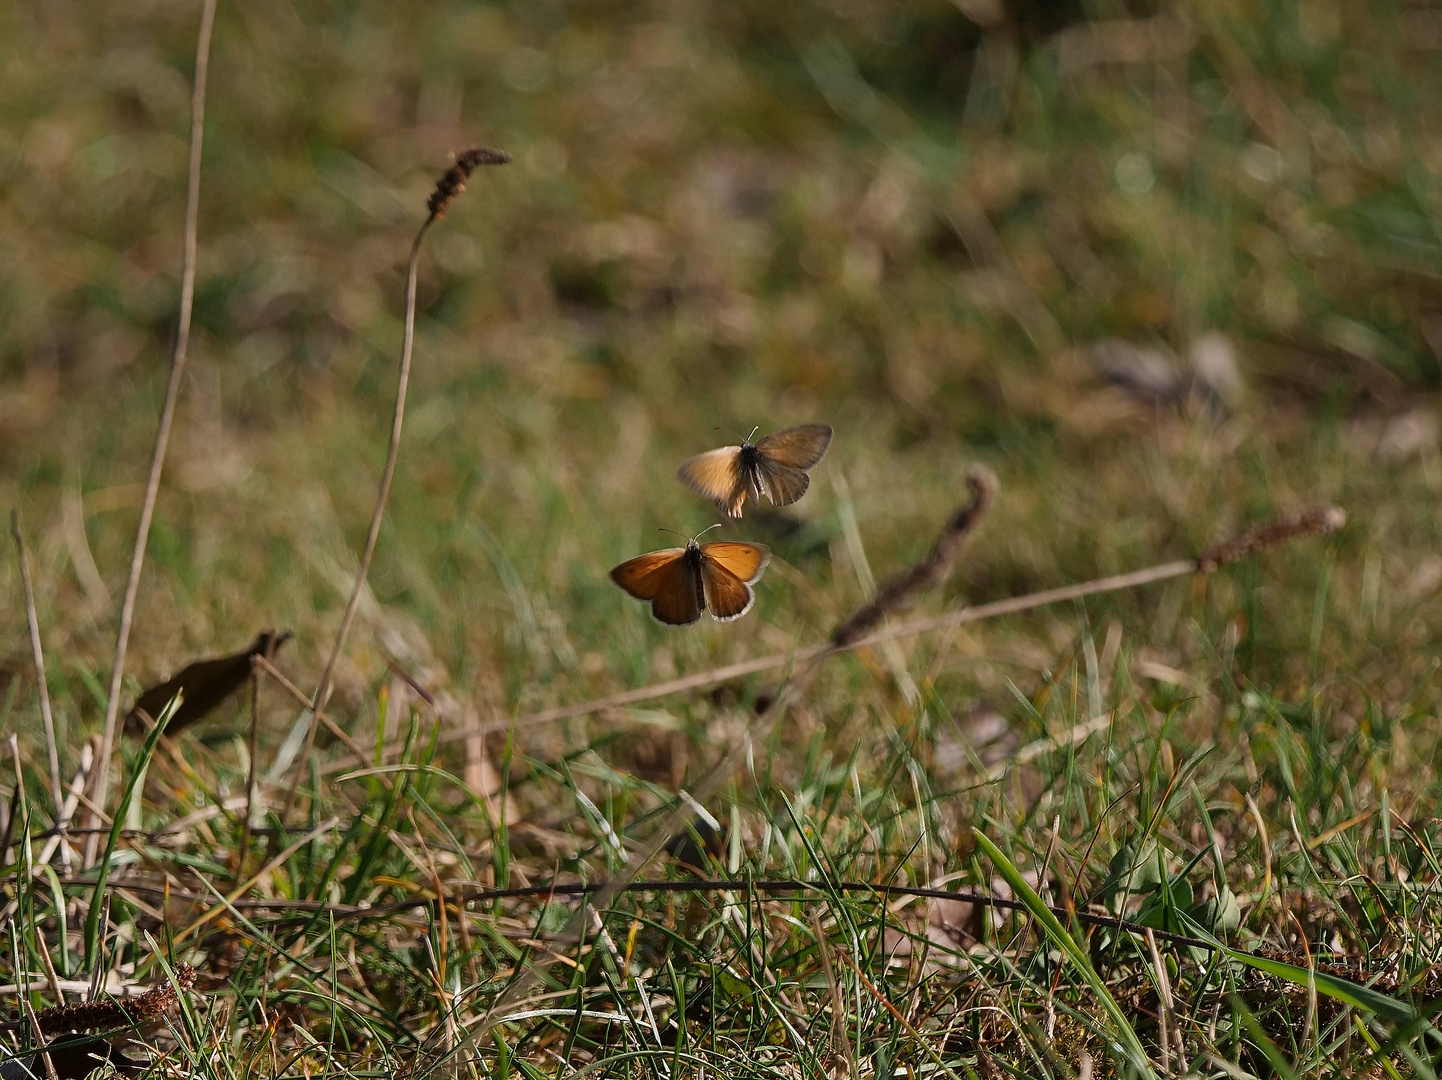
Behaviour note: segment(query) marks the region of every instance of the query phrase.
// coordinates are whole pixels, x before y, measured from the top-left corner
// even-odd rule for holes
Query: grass
[[[308,695],[340,624],[380,472],[401,334],[405,252],[449,151],[480,142],[510,151],[514,165],[474,178],[424,252],[408,424],[374,562],[328,709],[369,762],[321,729],[288,820],[281,750],[309,722],[278,682],[261,680],[255,741],[246,696],[172,739],[123,741],[99,867],[36,863],[55,813],[17,562],[0,561],[0,726],[17,735],[4,898],[8,1019],[60,1003],[56,985],[158,986],[179,962],[198,968],[197,994],[149,1037],[167,1069],[203,1076],[742,1076],[1423,1075],[1437,1071],[1438,717],[1442,205],[1437,12],[1414,4],[1013,5],[992,25],[982,3],[655,8],[271,3],[219,10],[211,67],[191,351],[136,612],[125,700],[194,659],[235,651],[268,626],[296,631],[275,664]],[[102,724],[114,628],[174,331],[195,9],[80,6],[0,11],[0,382],[0,503],[19,507],[29,543],[63,783]],[[922,615],[1189,557],[1252,522],[1322,502],[1346,508],[1348,527],[1210,573],[981,622],[828,659],[706,808],[725,829],[709,878],[807,881],[809,894],[736,888],[626,891],[596,918],[572,895],[460,895],[616,875],[777,696],[783,672],[509,732],[505,720],[819,641],[929,547],[980,462],[1000,477],[997,499]],[[670,633],[605,579],[614,563],[713,520],[672,478],[678,462],[741,429],[831,421],[837,441],[793,514],[752,513],[725,534],[764,541],[777,553],[745,620]],[[846,881],[1004,893],[1028,910],[842,890]],[[1163,388],[1144,391],[1141,366],[1107,368],[1111,338],[1159,352]],[[1236,382],[1187,366],[1210,330],[1231,344]],[[1154,933],[1086,925],[1070,912],[1119,914]],[[682,882],[689,871],[666,855],[642,876]],[[1231,952],[1176,943],[1166,932],[1220,938]],[[7,1058],[33,1045],[20,1027],[5,1033]]]

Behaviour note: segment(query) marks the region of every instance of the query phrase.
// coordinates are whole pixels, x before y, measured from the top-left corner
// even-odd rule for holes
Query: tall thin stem
[[[27,620],[31,642],[33,663],[37,680],[41,712],[46,739],[56,828],[61,834],[63,863],[69,868],[69,846],[65,843],[64,828],[67,823],[64,813],[64,788],[61,780],[56,736],[46,674],[46,670],[28,557],[19,521],[18,511],[12,510],[11,527],[18,554]]]
[[[311,719],[280,814],[283,822],[293,806],[300,779],[312,749],[318,725],[318,715],[332,686],[335,667],[343,650],[363,593],[382,524],[397,461],[403,428],[414,341],[418,263],[424,239],[431,226],[445,214],[451,203],[465,188],[465,181],[477,166],[506,164],[511,159],[503,152],[475,148],[460,153],[451,168],[440,179],[428,202],[429,215],[417,232],[408,259],[402,347],[396,396],[388,450],[368,533],[350,597],[330,653],[310,705]]]
[[[104,731],[96,771],[94,806],[103,810],[108,793],[110,762],[114,746],[125,660],[148,538],[184,368],[186,363],[193,308],[197,244],[200,177],[207,78],[216,0],[203,0],[196,51],[189,152],[187,198],[184,227],[179,314],[168,386],[156,438],[120,618],[108,696]],[[87,843],[86,864],[94,863],[100,836],[95,832]],[[94,825],[100,820],[93,810],[90,819]]]

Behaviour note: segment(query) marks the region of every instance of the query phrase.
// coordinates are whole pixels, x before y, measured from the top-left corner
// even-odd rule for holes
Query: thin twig
[[[64,789],[61,779],[56,737],[37,613],[27,551],[20,526],[18,510],[11,510],[11,529],[17,550],[34,666],[38,687],[42,719],[46,738],[52,795],[56,826],[62,828],[65,823],[63,819]],[[63,858],[65,866],[69,867],[69,850],[66,846]]]
[[[108,793],[109,776],[127,648],[151,524],[188,349],[192,317],[197,256],[198,211],[207,77],[216,0],[204,0],[197,40],[190,137],[187,196],[184,227],[179,313],[168,386],[155,442],[120,618],[106,710],[104,731],[96,769],[95,804],[104,807]],[[93,863],[98,847],[98,836],[92,835],[86,850],[86,865]]]
[[[451,202],[462,191],[471,172],[480,165],[498,165],[508,163],[510,156],[498,151],[471,149],[457,156],[455,163],[441,178],[428,201],[429,214],[417,232],[408,259],[402,346],[396,395],[387,456],[366,540],[350,597],[328,658],[315,691],[310,700],[311,718],[303,748],[297,759],[291,783],[281,807],[280,818],[284,822],[292,808],[301,777],[313,746],[318,724],[317,716],[324,706],[332,684],[335,667],[342,652],[363,593],[383,520],[396,465],[403,428],[414,341],[418,264],[424,239],[431,226],[446,214]]]

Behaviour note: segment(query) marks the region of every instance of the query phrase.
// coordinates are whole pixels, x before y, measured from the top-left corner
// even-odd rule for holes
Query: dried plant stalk
[[[972,502],[956,511],[943,528],[933,549],[927,557],[881,585],[872,600],[860,607],[836,629],[832,636],[832,643],[843,648],[861,639],[889,615],[907,610],[919,594],[942,584],[950,576],[964,542],[990,507],[999,486],[994,473],[983,466],[975,466],[968,471],[966,478],[972,492]]]
[[[455,162],[438,182],[427,202],[429,215],[416,234],[408,259],[403,338],[394,411],[387,456],[367,537],[350,597],[328,659],[310,703],[312,715],[303,747],[297,759],[291,782],[280,811],[282,821],[288,816],[313,745],[318,725],[318,713],[324,707],[332,682],[335,668],[357,611],[381,528],[397,461],[403,426],[413,350],[418,264],[424,239],[432,224],[442,218],[474,169],[482,165],[500,165],[510,161],[510,156],[500,151],[472,148],[457,155]]]
[[[208,67],[216,0],[204,0],[197,41],[192,106],[187,195],[184,229],[179,314],[167,391],[157,432],[119,622],[107,702],[105,726],[95,773],[94,808],[103,812],[108,794],[110,762],[114,745],[125,659],[146,548],[181,382],[186,363],[193,308],[197,244],[200,173]],[[86,848],[86,865],[93,863],[99,846],[99,832],[92,834]],[[91,826],[100,823],[99,814],[93,810],[89,819]]]
[[[1243,560],[1269,549],[1302,537],[1328,535],[1341,529],[1346,524],[1346,512],[1337,506],[1330,505],[1284,516],[1254,527],[1209,548],[1197,559],[1197,569],[1203,573],[1211,573],[1223,566]]]

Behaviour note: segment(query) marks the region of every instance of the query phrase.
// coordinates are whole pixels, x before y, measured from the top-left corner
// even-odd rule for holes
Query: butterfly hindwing
[[[689,560],[683,559],[668,587],[656,595],[651,604],[652,616],[660,623],[672,626],[681,626],[693,624],[699,620],[705,608],[701,567]]]
[[[801,469],[782,465],[764,456],[759,456],[756,463],[757,487],[776,506],[787,506],[799,500],[809,488],[809,475]]]
[[[706,603],[713,617],[719,621],[727,621],[741,617],[749,611],[755,599],[751,584],[759,579],[769,560],[769,552],[757,545],[741,542],[723,542],[701,545],[701,574]]]
[[[805,424],[784,429],[763,438],[756,445],[759,458],[768,458],[781,466],[803,470],[811,468],[819,462],[826,452],[833,437],[833,428],[827,424]]]

